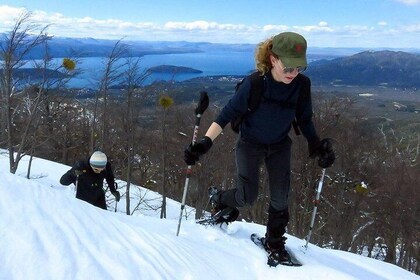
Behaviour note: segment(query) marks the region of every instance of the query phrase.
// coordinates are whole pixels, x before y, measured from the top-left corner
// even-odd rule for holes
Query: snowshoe
[[[226,223],[227,224],[234,221],[238,218],[239,214],[239,210],[237,208],[231,207],[227,207],[208,217],[204,217],[196,222],[203,225],[213,225]]]
[[[268,245],[267,246],[266,237],[262,237],[255,233],[251,234],[251,239],[257,246],[265,251],[267,255],[267,264],[271,267],[276,267],[277,265],[294,266],[302,266],[302,264],[295,258],[290,255],[286,249],[280,250],[274,250],[270,249]]]

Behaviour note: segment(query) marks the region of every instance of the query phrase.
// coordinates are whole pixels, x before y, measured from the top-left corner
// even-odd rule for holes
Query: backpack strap
[[[300,100],[309,93],[310,89],[310,83],[309,78],[302,74],[298,74],[298,78],[300,79],[300,84],[301,82],[300,88],[298,100],[298,103],[302,101]],[[294,130],[296,135],[301,135],[301,134],[297,121],[297,119],[295,118],[292,123]]]
[[[265,87],[265,75],[261,75],[258,71],[256,72],[255,72],[250,75],[251,81],[251,91],[250,96],[248,102],[248,111],[251,112],[255,111],[258,107],[263,97],[263,95]]]
[[[259,72],[257,71],[253,72],[250,76],[251,84],[250,95],[248,99],[248,107],[247,112],[251,112],[255,111],[260,103],[261,99],[263,98],[263,94],[265,86],[265,75],[261,76]],[[235,85],[235,91],[237,91],[241,84],[244,82],[245,78],[240,82]]]
[[[257,109],[263,96],[265,76],[261,76],[259,72],[255,72],[250,75],[251,85],[250,91],[250,95],[247,101],[247,112],[241,115],[234,119],[230,123],[231,127],[234,132],[239,133],[240,126],[245,116],[249,113],[251,113]],[[235,89],[235,94],[244,81],[245,77],[241,82],[237,83]]]
[[[297,122],[296,118],[295,118],[292,123],[292,125],[296,135],[298,136],[302,134],[301,133],[298,125]]]

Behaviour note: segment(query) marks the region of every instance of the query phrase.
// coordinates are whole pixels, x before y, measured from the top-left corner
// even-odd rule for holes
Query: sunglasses
[[[298,73],[303,73],[307,68],[308,67],[303,67],[299,66],[297,67],[284,67],[282,70],[284,74],[286,74],[294,72],[296,69]]]
[[[298,73],[302,73],[308,68],[305,66],[300,66],[296,67],[283,67],[282,70],[284,74],[292,73],[296,70]],[[278,62],[283,66],[283,64],[279,58],[275,56],[276,57]]]

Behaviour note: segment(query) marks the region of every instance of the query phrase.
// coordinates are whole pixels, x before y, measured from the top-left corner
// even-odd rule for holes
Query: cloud
[[[255,25],[224,23],[200,20],[188,22],[169,21],[163,24],[159,24],[152,22],[132,22],[116,19],[98,19],[91,17],[69,17],[59,13],[48,13],[37,10],[32,12],[31,20],[42,27],[48,25],[47,34],[62,37],[91,37],[99,39],[119,39],[124,38],[128,40],[153,40],[178,41],[182,40],[195,42],[202,41],[217,43],[258,43],[278,33],[286,31],[292,31],[300,33],[307,38],[311,46],[351,47],[355,46],[382,47],[401,47],[403,43],[407,46],[418,46],[419,42],[417,38],[420,31],[419,23],[402,26],[392,26],[384,21],[378,22],[376,26],[356,25],[337,26],[325,21],[320,21],[316,24],[310,25],[297,25],[293,26],[269,24],[261,26]],[[0,32],[9,31],[18,17],[27,11],[23,8],[18,8],[7,6],[0,6]],[[399,35],[405,38],[396,40],[391,37]]]
[[[221,24],[216,22],[198,21],[194,21],[192,22],[168,22],[164,24],[163,28],[167,30],[174,31],[200,31],[212,31],[210,30],[217,31],[247,31],[253,29],[243,24]]]
[[[26,10],[25,8],[21,8],[11,7],[6,5],[2,5],[1,7],[0,5],[0,19],[1,21],[5,20],[9,20],[13,17],[16,17],[25,12]]]
[[[168,22],[164,24],[164,28],[170,30],[189,30],[187,31],[196,30],[206,30],[204,31],[211,30],[216,30],[221,29],[219,25],[218,24],[214,22],[200,21],[195,21],[193,22]]]
[[[402,3],[402,4],[411,6],[420,4],[420,0],[394,0],[401,3]]]
[[[420,32],[420,23],[418,24],[407,25],[402,28],[403,31],[411,33],[415,33],[419,34]]]
[[[276,25],[266,25],[262,27],[264,34],[270,34],[274,35],[277,33],[289,31],[307,34],[310,33],[318,33],[322,32],[327,33],[332,33],[335,31],[333,28],[329,27],[327,22],[323,21],[322,21],[315,25],[298,26]]]
[[[319,22],[318,25],[297,26],[293,27],[298,31],[310,33],[331,33],[335,32],[335,29],[329,26],[327,22],[323,21]]]
[[[276,33],[286,31],[290,28],[286,25],[266,25],[262,27],[262,30],[265,32],[271,32]]]
[[[18,8],[2,5],[4,6],[0,6],[0,26],[6,25],[4,26],[10,26],[10,27],[14,25],[17,18],[21,15],[25,13],[27,11],[23,8]]]

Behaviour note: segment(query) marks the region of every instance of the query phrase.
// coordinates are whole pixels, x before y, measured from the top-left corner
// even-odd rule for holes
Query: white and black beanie
[[[99,151],[95,151],[91,156],[89,161],[91,166],[91,167],[96,168],[105,168],[105,167],[107,163],[107,157],[103,152]]]

